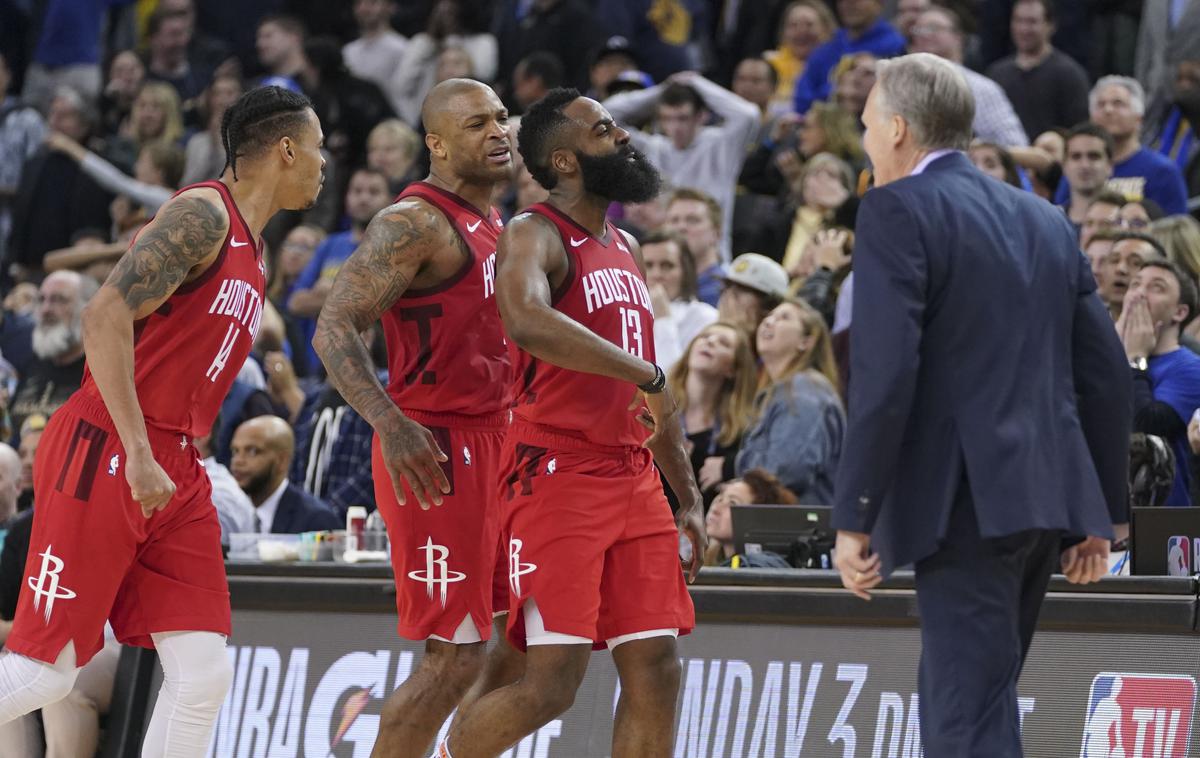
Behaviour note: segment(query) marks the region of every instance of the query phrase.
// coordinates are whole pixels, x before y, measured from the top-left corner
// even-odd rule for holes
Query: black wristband
[[[666,385],[666,377],[661,367],[655,364],[655,376],[650,382],[637,385],[639,390],[647,394],[656,394],[662,392]]]

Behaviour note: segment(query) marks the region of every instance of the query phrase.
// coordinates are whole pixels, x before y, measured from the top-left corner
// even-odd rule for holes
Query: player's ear
[[[570,174],[578,171],[578,159],[574,152],[566,149],[557,149],[551,152],[550,161],[551,166],[558,174]]]
[[[280,156],[288,163],[295,161],[295,147],[290,137],[285,136],[280,139],[279,146]]]
[[[444,160],[447,156],[446,145],[440,136],[434,133],[427,133],[425,137],[425,143],[431,155]]]

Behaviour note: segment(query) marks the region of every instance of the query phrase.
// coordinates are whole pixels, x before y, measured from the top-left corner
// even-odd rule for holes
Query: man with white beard
[[[99,287],[95,280],[73,271],[58,271],[47,276],[40,286],[32,336],[33,349],[36,359],[27,375],[22,377],[10,408],[13,419],[13,428],[19,429],[25,418],[36,412],[48,417],[81,385],[84,366],[81,319],[83,308]]]

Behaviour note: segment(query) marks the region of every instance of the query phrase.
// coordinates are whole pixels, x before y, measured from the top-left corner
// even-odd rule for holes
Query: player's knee
[[[51,704],[62,700],[71,694],[78,675],[78,668],[66,672],[58,670],[49,666],[45,666],[35,679],[33,687],[34,693],[42,704]]]
[[[482,672],[486,659],[486,655],[482,643],[470,644],[443,644],[428,647],[421,665],[430,669],[440,680],[456,690],[466,691]]]
[[[203,709],[215,709],[220,707],[233,681],[234,672],[232,664],[226,655],[220,655],[202,663],[193,666],[181,674],[176,685],[177,700],[181,705]]]
[[[661,698],[662,693],[677,692],[682,674],[681,665],[673,645],[664,644],[639,652],[636,666],[625,666],[621,668],[622,691],[633,697],[644,695],[653,699]]]

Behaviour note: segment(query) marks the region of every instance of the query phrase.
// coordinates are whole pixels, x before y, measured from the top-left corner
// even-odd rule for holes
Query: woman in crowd
[[[149,217],[178,189],[184,168],[184,153],[174,142],[156,141],[148,142],[140,149],[134,164],[134,174],[131,178],[115,166],[62,133],[53,132],[47,136],[47,146],[52,150],[60,151],[79,163],[82,170],[106,190],[126,197]]]
[[[287,301],[294,289],[297,279],[310,262],[317,248],[326,237],[325,229],[310,223],[301,223],[290,230],[279,247],[269,271],[270,277],[266,295],[281,319],[286,347],[284,351],[290,356],[293,369],[300,377],[307,374],[306,358],[308,349],[304,334],[286,308]]]
[[[706,503],[711,502],[717,484],[733,476],[733,465],[741,440],[753,416],[757,369],[747,333],[731,324],[718,321],[706,327],[691,341],[684,356],[668,373],[668,382],[678,403],[695,475]]]
[[[1019,188],[1023,188],[1017,165],[1009,151],[997,144],[985,142],[976,142],[969,148],[969,156],[973,164],[982,172],[998,180]]]
[[[101,128],[105,134],[115,134],[124,128],[132,110],[133,104],[145,80],[146,69],[140,57],[132,49],[116,53],[109,65],[108,80],[100,99]]]
[[[788,212],[773,229],[765,230],[770,236],[763,238],[761,248],[768,256],[778,258],[790,276],[803,278],[812,272],[805,265],[805,253],[814,235],[819,231],[841,226],[852,228],[858,202],[854,194],[855,178],[851,167],[844,161],[829,153],[818,153],[807,162],[793,186],[793,201]]]
[[[694,260],[685,240],[679,235],[664,230],[647,235],[641,242],[647,282],[655,314],[654,328],[655,354],[658,364],[669,371],[699,331],[717,320],[717,309],[697,299],[697,277]]]
[[[732,506],[764,504],[773,505],[788,505],[797,503],[797,496],[769,472],[758,468],[745,471],[741,477],[729,481],[722,485],[707,514],[705,523],[709,544],[704,557],[704,566],[728,565],[735,553],[735,539],[732,526]],[[761,559],[761,567],[790,568],[782,556],[772,553],[764,553],[754,557]]]
[[[396,196],[411,182],[422,177],[422,167],[416,165],[422,145],[419,135],[410,127],[399,119],[388,119],[379,123],[370,131],[367,141],[367,167],[380,171],[387,177],[390,192]]]
[[[187,141],[185,151],[185,168],[181,186],[218,178],[224,169],[226,157],[220,134],[224,113],[243,92],[240,80],[229,75],[215,78],[205,92],[203,98],[203,114],[207,128],[192,135]]]
[[[397,70],[397,97],[404,104],[398,116],[414,127],[420,124],[420,109],[425,96],[433,86],[451,75],[457,76],[466,75],[487,83],[496,76],[499,54],[496,38],[488,32],[487,25],[490,14],[483,12],[481,0],[437,0],[430,13],[426,30],[414,35],[408,42]],[[444,52],[453,60],[441,60]]]
[[[845,429],[845,415],[838,391],[838,373],[832,351],[829,331],[822,316],[803,301],[789,300],[776,307],[758,327],[756,342],[764,373],[764,387],[756,399],[758,419],[747,432],[736,460],[736,470],[740,475],[749,469],[762,468],[774,474],[806,504],[830,504],[833,493],[833,481]]]
[[[764,52],[763,56],[777,72],[778,85],[771,101],[772,111],[789,112],[793,109],[792,100],[796,81],[803,72],[807,59],[814,49],[829,40],[837,27],[836,21],[827,4],[818,0],[797,0],[788,5],[782,14],[779,44],[777,49]]]
[[[106,152],[107,157],[117,165],[128,166],[133,163],[143,147],[152,142],[160,141],[170,144],[178,143],[183,134],[183,128],[180,101],[175,89],[169,84],[151,81],[144,84],[135,99],[126,128]]]
[[[1163,246],[1168,258],[1181,266],[1192,275],[1193,279],[1200,279],[1200,222],[1188,215],[1174,215],[1152,221],[1146,230]],[[1184,335],[1200,341],[1200,319],[1192,319],[1185,328]]]

